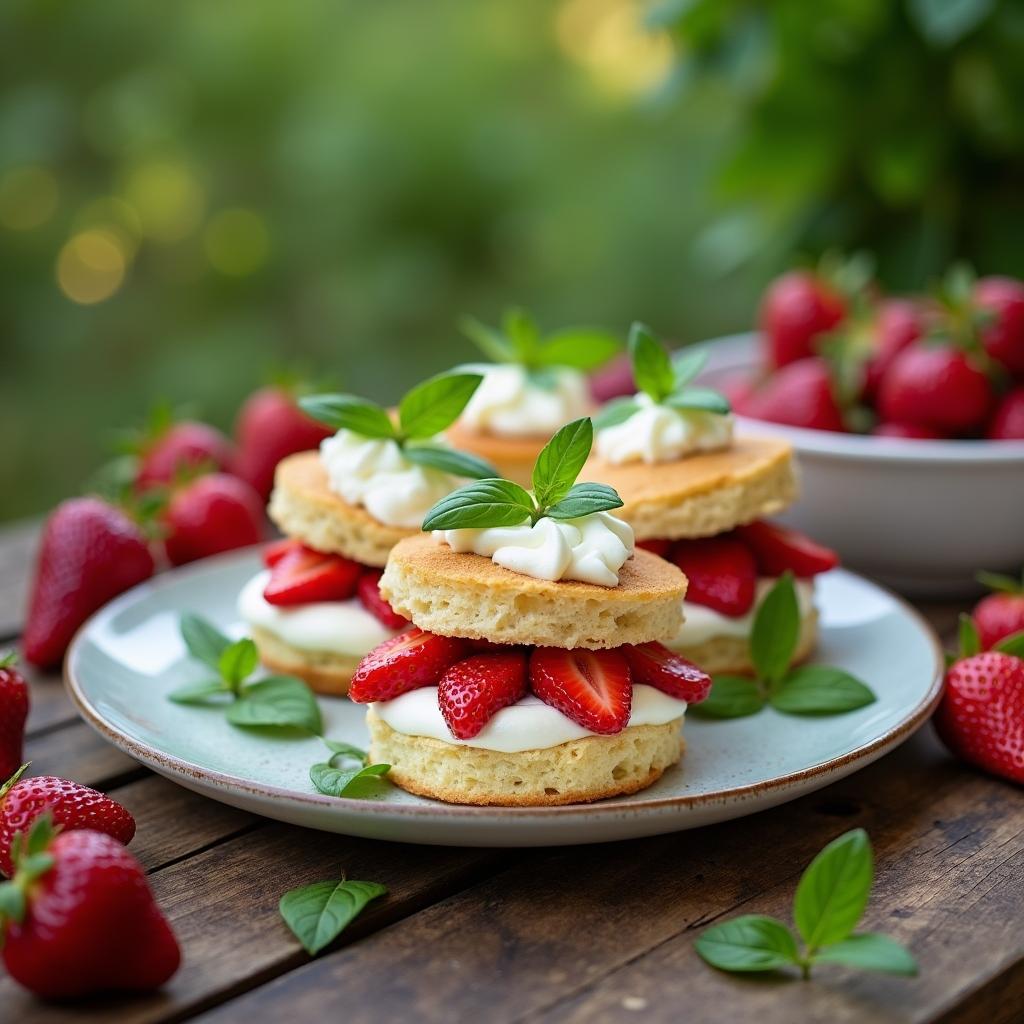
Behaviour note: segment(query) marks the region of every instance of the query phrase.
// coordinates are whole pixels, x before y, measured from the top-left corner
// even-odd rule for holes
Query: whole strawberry
[[[979,279],[974,286],[973,298],[975,306],[991,315],[991,322],[981,327],[981,340],[988,354],[1016,376],[1024,376],[1024,282],[1008,277],[993,276]]]
[[[76,999],[97,993],[123,991],[146,992],[158,989],[174,974],[180,963],[180,950],[172,930],[154,900],[141,866],[117,840],[100,832],[84,830],[56,834],[46,814],[17,842],[15,879],[0,887],[0,935],[3,939],[2,959],[12,979],[44,999]]]
[[[917,303],[909,299],[891,298],[881,301],[875,311],[872,325],[871,354],[864,368],[863,392],[865,398],[872,399],[876,396],[882,380],[895,358],[912,343],[925,335],[928,328],[925,310]]]
[[[988,428],[986,436],[992,440],[1024,440],[1024,385],[1012,390],[1003,397],[996,409]]]
[[[994,591],[979,601],[972,613],[982,650],[989,650],[1006,637],[1024,631],[1024,576],[1019,580],[1009,576],[993,573],[978,573],[978,580]]]
[[[1024,785],[1024,660],[1005,653],[989,651],[970,656],[954,663],[947,672],[945,691],[933,721],[940,738],[955,755],[987,771]]]
[[[835,328],[846,316],[846,305],[842,296],[822,277],[807,271],[794,271],[777,278],[767,289],[763,298],[759,318],[767,365],[778,368],[816,354],[815,342],[823,335]]]
[[[212,473],[197,478],[174,490],[161,518],[166,533],[164,544],[168,560],[176,566],[222,552],[258,543],[263,539],[264,529],[263,502],[251,486],[241,479],[222,473]]]
[[[234,459],[234,449],[231,443],[221,432],[206,424],[194,421],[183,421],[162,426],[141,442],[139,467],[136,479],[137,488],[144,490],[154,486],[171,484],[180,474],[203,466],[222,470],[230,467]]]
[[[16,667],[17,655],[11,652],[0,658],[0,777],[9,778],[17,771],[23,760],[24,731],[30,704],[28,686]]]
[[[76,630],[96,610],[114,597],[151,576],[154,571],[154,561],[145,536],[136,523],[119,509],[97,498],[84,497],[64,501],[49,517],[43,531],[29,603],[23,646],[26,659],[41,668],[53,668],[59,664]]]
[[[766,421],[804,428],[838,432],[845,430],[842,411],[836,399],[829,369],[823,358],[809,357],[790,363],[773,374],[758,388],[736,405],[736,410],[743,415]]]
[[[250,484],[265,502],[272,488],[275,467],[282,459],[291,454],[317,448],[322,440],[331,435],[331,430],[307,416],[298,406],[292,393],[282,387],[269,387],[254,392],[241,407],[236,423],[235,430],[238,452],[231,471]]]
[[[28,832],[35,821],[48,812],[53,823],[64,831],[88,829],[105,833],[126,846],[134,836],[136,827],[133,816],[116,801],[95,790],[62,778],[46,776],[25,779],[21,777],[29,765],[23,765],[0,788],[0,871],[9,878],[13,873],[12,847],[16,834]]]

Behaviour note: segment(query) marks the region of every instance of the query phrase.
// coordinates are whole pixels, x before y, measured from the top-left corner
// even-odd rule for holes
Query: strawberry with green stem
[[[978,581],[993,591],[977,603],[972,613],[973,621],[978,633],[982,650],[988,650],[1009,636],[1024,631],[1024,571],[1018,579],[1008,575],[982,571],[977,574]]]

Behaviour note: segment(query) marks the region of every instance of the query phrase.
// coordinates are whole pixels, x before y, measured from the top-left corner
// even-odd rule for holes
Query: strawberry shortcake
[[[407,791],[449,802],[488,805],[559,805],[632,793],[651,785],[682,756],[681,724],[688,704],[707,697],[711,678],[661,643],[678,632],[687,580],[678,568],[647,551],[634,550],[632,528],[610,513],[621,504],[611,487],[573,482],[592,445],[592,423],[583,418],[562,428],[542,451],[533,470],[533,493],[504,478],[468,484],[434,506],[423,523],[424,535],[404,539],[392,550],[380,588],[395,610],[413,620],[414,629],[383,644],[364,658],[353,677],[350,698],[367,704],[372,760],[391,765],[389,778]]]

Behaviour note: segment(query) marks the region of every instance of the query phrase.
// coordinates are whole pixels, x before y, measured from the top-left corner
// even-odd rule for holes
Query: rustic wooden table
[[[41,1004],[0,976],[0,1023],[21,1024],[91,1020],[120,1024],[191,1020],[252,1023],[328,1019],[381,1024],[392,1021],[759,1021],[1007,1022],[1024,1020],[1024,791],[976,773],[947,756],[927,726],[897,751],[849,779],[786,806],[719,826],[640,841],[589,847],[502,851],[404,846],[335,836],[286,826],[208,801],[156,776],[104,742],[75,716],[58,677],[34,677],[28,751],[34,773],[62,775],[108,791],[133,811],[139,826],[133,848],[183,946],[184,966],[160,995],[63,1007]],[[919,978],[908,980],[824,967],[811,982],[722,975],[706,966],[693,951],[694,940],[707,923],[739,913],[762,912],[786,917],[800,870],[826,842],[855,825],[868,829],[877,855],[877,879],[864,927],[886,931],[909,945],[922,966]],[[278,917],[278,897],[291,887],[340,875],[387,884],[391,895],[371,905],[330,951],[311,962]],[[16,643],[35,529],[26,525],[0,533],[0,635]],[[935,605],[922,609],[945,636],[954,628],[956,608]]]

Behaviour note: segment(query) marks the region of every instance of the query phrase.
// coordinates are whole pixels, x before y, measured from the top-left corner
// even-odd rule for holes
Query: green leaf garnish
[[[425,444],[406,445],[403,450],[405,456],[410,462],[436,469],[457,476],[473,479],[496,478],[499,472],[489,463],[475,455],[438,446]]]
[[[479,373],[451,372],[437,375],[413,388],[399,402],[399,418],[400,434],[403,439],[424,439],[432,437],[449,427],[460,415],[483,379]]]
[[[629,338],[628,347],[632,363],[634,378],[637,388],[645,393],[656,403],[660,403],[676,389],[676,374],[671,361],[664,348],[656,341],[647,327],[637,321],[632,326]]]
[[[769,697],[770,703],[776,710],[792,714],[803,714],[807,715],[843,713],[869,705],[876,700],[874,693],[855,677],[841,669],[826,666],[808,665],[795,668],[787,675]]]
[[[516,354],[509,339],[498,329],[490,327],[470,316],[464,316],[458,324],[462,332],[473,341],[482,352],[495,362],[514,362]]]
[[[230,639],[205,620],[191,613],[185,613],[180,617],[179,626],[180,632],[187,649],[192,657],[204,663],[219,673],[219,665],[221,654],[231,643]]]
[[[765,706],[767,699],[763,687],[757,680],[739,676],[725,675],[715,675],[709,695],[703,702],[691,705],[686,712],[700,717],[724,719],[744,717],[757,713]]]
[[[873,879],[873,860],[870,842],[864,829],[854,829],[828,844],[813,860],[804,873],[797,887],[794,902],[794,919],[801,936],[811,951],[847,938],[852,933],[866,906]]]
[[[259,662],[259,656],[254,642],[248,638],[244,638],[230,644],[222,651],[217,667],[223,681],[231,690],[237,692],[240,683],[250,675],[256,668]]]
[[[613,335],[596,329],[582,328],[567,328],[550,334],[546,337],[537,357],[543,366],[566,366],[585,372],[595,370],[607,362],[621,350],[621,342]]]
[[[337,758],[346,758],[355,760],[361,763],[366,763],[368,759],[368,753],[364,750],[346,742],[336,741],[323,736],[323,742],[332,753],[331,764]]]
[[[391,766],[387,764],[376,764],[348,769],[337,768],[326,762],[314,764],[310,770],[310,780],[317,791],[325,795],[340,797],[359,798],[374,794],[379,788]]]
[[[564,520],[580,518],[587,515],[620,507],[624,504],[617,492],[609,485],[597,483],[580,483],[572,486],[565,496],[547,508],[546,515],[551,518]]]
[[[1020,631],[1009,635],[1000,640],[993,646],[993,650],[1024,659],[1024,631]]]
[[[669,395],[665,398],[663,404],[677,410],[683,410],[702,411],[718,415],[727,415],[731,410],[730,402],[721,393],[709,388],[699,388],[695,387],[684,389]]]
[[[777,581],[761,602],[754,619],[750,643],[752,660],[759,676],[771,684],[781,679],[787,671],[798,641],[800,626],[800,613],[792,573],[786,572]]]
[[[617,425],[627,420],[639,410],[640,406],[634,397],[620,397],[608,402],[593,418],[594,430],[598,430]]]
[[[505,479],[485,479],[465,485],[450,494],[433,506],[424,518],[422,526],[423,531],[463,528],[486,528],[518,525],[529,520],[535,511],[534,503],[529,493],[519,485]]]
[[[777,919],[762,915],[745,915],[712,927],[702,934],[695,944],[696,951],[708,963],[722,970],[739,973],[768,971],[799,964],[800,960],[796,942],[789,928]]]
[[[373,402],[349,394],[306,395],[299,399],[299,405],[309,416],[322,422],[336,430],[345,429],[364,437],[374,439],[393,439],[397,435],[387,411]]]
[[[227,708],[227,719],[233,724],[245,727],[265,727],[298,729],[313,734],[319,734],[322,730],[322,721],[319,707],[311,690],[302,680],[286,676],[271,676],[246,686],[242,691],[240,698]]]
[[[358,915],[370,901],[386,894],[388,889],[378,883],[347,880],[318,882],[288,891],[281,897],[279,909],[283,919],[310,955],[316,955],[339,935]]]
[[[215,679],[186,684],[168,692],[167,697],[170,701],[181,704],[206,704],[223,703],[218,698],[232,695],[232,690],[220,679]]]
[[[699,374],[706,364],[709,354],[706,349],[695,350],[689,349],[684,349],[675,353],[671,358],[674,374],[674,391],[679,391],[684,388]]]
[[[534,465],[532,477],[534,497],[539,506],[544,507],[558,502],[567,495],[589,455],[593,442],[593,426],[589,418],[581,418],[564,426],[549,440],[540,453]]]

